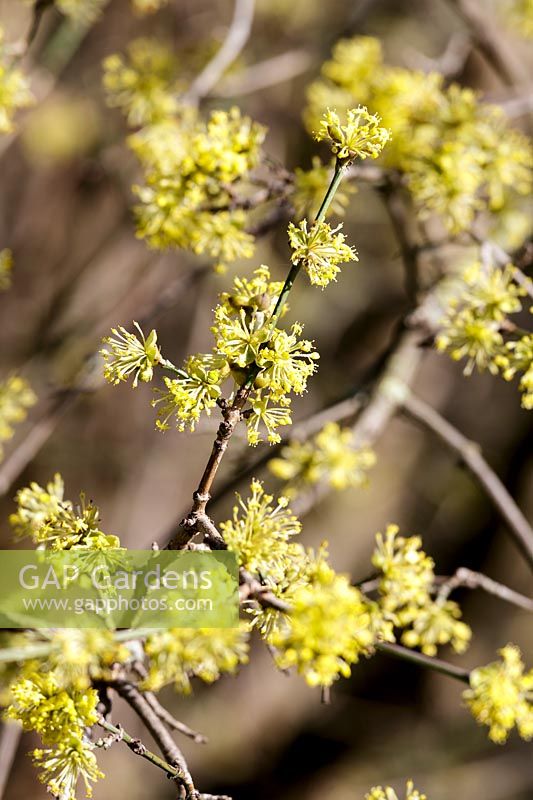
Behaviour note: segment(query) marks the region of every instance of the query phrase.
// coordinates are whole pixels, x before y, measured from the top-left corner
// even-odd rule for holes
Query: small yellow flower
[[[533,738],[533,669],[526,673],[519,648],[510,643],[499,651],[501,660],[473,670],[470,675],[470,688],[463,693],[463,697],[476,720],[480,723],[489,727],[489,738],[497,744],[505,743],[512,728],[516,726],[519,735],[526,740]]]
[[[318,141],[326,140],[330,142],[332,151],[340,161],[348,163],[357,158],[365,159],[369,157],[376,159],[390,138],[390,130],[380,126],[381,118],[376,114],[370,114],[365,106],[358,106],[357,108],[348,110],[346,115],[347,123],[343,125],[337,113],[328,109],[320,121],[320,126],[314,137]]]
[[[295,264],[302,262],[312,284],[324,287],[328,285],[331,280],[336,280],[336,276],[340,271],[338,264],[358,260],[356,251],[345,243],[345,237],[343,233],[339,233],[342,224],[332,229],[327,222],[314,222],[308,231],[307,220],[304,220],[297,226],[290,222],[288,230],[289,240],[293,252],[290,260]]]
[[[161,362],[162,358],[161,353],[157,345],[157,333],[153,329],[146,339],[138,324],[134,322],[141,338],[121,327],[112,329],[113,337],[107,337],[102,341],[109,346],[109,350],[104,348],[100,352],[106,362],[104,369],[104,376],[108,382],[116,385],[122,381],[126,381],[133,373],[134,377],[133,387],[136,388],[139,380],[146,382],[151,381],[153,376],[153,367]]]

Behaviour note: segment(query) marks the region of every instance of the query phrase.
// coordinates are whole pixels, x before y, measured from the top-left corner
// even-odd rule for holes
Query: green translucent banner
[[[136,551],[121,549],[102,550],[32,551],[13,550],[0,552],[0,628],[102,628],[235,627],[238,623],[238,569],[234,554],[228,552]]]

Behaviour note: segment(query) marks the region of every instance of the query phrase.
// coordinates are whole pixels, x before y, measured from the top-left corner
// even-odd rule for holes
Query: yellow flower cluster
[[[466,359],[464,373],[469,376],[475,368],[481,371],[487,369],[493,374],[501,374],[504,379],[510,380],[518,374],[521,378],[522,406],[527,409],[533,408],[533,335],[528,332],[518,335],[513,332],[513,323],[508,319],[508,315],[520,312],[522,308],[521,298],[527,293],[516,281],[516,270],[511,264],[502,269],[475,262],[464,272],[458,288],[449,301],[446,313],[441,322],[441,329],[436,338],[436,349],[447,353],[455,360]]]
[[[157,426],[163,430],[168,428],[169,419],[174,416],[179,431],[189,427],[193,431],[203,411],[208,415],[221,397],[223,382],[232,377],[236,388],[246,382],[252,370],[256,373],[249,397],[250,408],[246,415],[249,443],[255,446],[261,439],[260,424],[266,426],[269,442],[278,442],[280,438],[276,428],[291,423],[290,404],[290,393],[300,394],[305,391],[308,378],[314,373],[318,356],[309,340],[301,339],[302,326],[296,323],[287,331],[271,326],[270,321],[280,284],[272,281],[267,267],[263,266],[256,270],[252,279],[235,278],[233,292],[220,294],[220,303],[215,310],[212,330],[215,340],[213,353],[195,355],[188,358],[182,369],[172,368],[178,377],[165,379],[166,390],[155,390],[159,396],[152,404],[159,407]]]
[[[458,604],[438,595],[434,600],[432,596],[435,585],[434,562],[421,548],[422,542],[419,536],[405,538],[399,535],[399,528],[394,525],[389,525],[384,536],[379,532],[376,537],[377,545],[372,558],[373,565],[380,571],[379,582],[380,601],[379,605],[385,617],[404,630],[401,639],[402,643],[409,647],[419,647],[425,655],[435,656],[438,646],[450,643],[456,652],[465,652],[471,637],[471,629],[460,620],[461,612]]]
[[[267,641],[276,649],[275,660],[280,668],[285,669],[295,667],[310,686],[328,687],[341,676],[348,677],[351,672],[351,665],[358,661],[361,655],[369,654],[375,639],[371,609],[368,603],[358,589],[350,585],[348,576],[335,573],[323,557],[319,557],[308,565],[307,582],[292,591],[290,614],[272,629]]]
[[[356,251],[345,243],[345,237],[343,233],[338,232],[342,226],[341,224],[332,229],[327,222],[314,222],[308,230],[307,220],[302,220],[297,227],[294,223],[289,223],[288,234],[292,252],[291,259],[294,264],[302,264],[309,277],[311,283],[323,288],[335,279],[340,270],[339,264],[351,261],[359,261]]]
[[[297,218],[315,216],[325,195],[331,180],[332,171],[334,164],[323,164],[318,156],[313,156],[311,169],[305,170],[296,167],[294,177],[294,191],[291,199],[294,206]],[[327,212],[342,216],[349,203],[351,194],[355,193],[356,189],[355,184],[345,181],[339,187]]]
[[[96,708],[99,694],[93,689],[76,690],[72,689],[66,690],[58,682],[53,672],[45,673],[35,671],[17,680],[11,687],[12,702],[6,712],[8,718],[19,721],[25,730],[37,732],[45,744],[54,746],[43,750],[36,750],[32,753],[33,759],[43,768],[39,778],[47,785],[49,792],[65,800],[76,800],[76,787],[80,776],[85,784],[87,796],[91,796],[91,783],[104,775],[98,770],[92,747],[84,738],[85,728],[94,725],[97,720]]]
[[[266,494],[261,483],[253,479],[251,486],[251,496],[244,500],[237,494],[238,505],[234,507],[232,520],[221,523],[220,528],[229,549],[237,553],[239,564],[253,574],[261,574],[266,582],[275,584],[283,577],[286,559],[295,550],[291,545],[291,538],[301,533],[301,524],[287,507],[287,499],[281,496],[274,505],[272,495]]]
[[[143,684],[146,689],[158,691],[162,686],[173,682],[177,690],[187,695],[192,691],[191,679],[196,676],[208,684],[214,682],[224,673],[234,674],[240,665],[248,662],[248,644],[249,626],[242,622],[240,627],[224,629],[192,629],[176,628],[153,634],[146,639],[145,651],[149,659],[149,673]]]
[[[155,248],[175,247],[188,249],[197,254],[207,253],[217,260],[218,268],[239,257],[250,257],[253,253],[253,239],[245,230],[247,215],[234,198],[246,191],[246,180],[250,172],[258,163],[265,131],[261,126],[242,116],[237,107],[227,111],[213,111],[205,123],[190,111],[179,122],[162,124],[175,133],[161,139],[154,151],[150,137],[146,138],[146,131],[131,140],[132,145],[146,168],[146,185],[135,188],[141,203],[137,208],[138,235]]]
[[[517,728],[519,735],[526,740],[533,738],[533,669],[526,673],[519,648],[510,644],[498,651],[502,659],[473,670],[470,675],[470,688],[463,693],[463,697],[475,719],[480,723],[489,727],[489,738],[499,744],[504,743],[513,727]]]
[[[100,352],[105,359],[104,376],[107,381],[116,385],[123,381],[127,381],[132,374],[134,375],[133,388],[137,387],[139,381],[148,382],[152,380],[154,367],[163,360],[157,344],[157,332],[153,329],[146,339],[138,324],[134,321],[134,325],[138,330],[140,338],[120,326],[118,330],[114,328],[112,329],[113,337],[105,337],[103,341],[110,346],[109,350],[104,348]]]
[[[176,82],[177,63],[171,50],[155,39],[141,38],[133,41],[128,45],[126,57],[118,54],[109,55],[103,62],[104,75],[103,84],[107,94],[108,106],[120,108],[126,117],[129,124],[134,127],[152,124],[165,120],[179,111]]]
[[[6,51],[4,40],[4,32],[0,25],[0,134],[12,132],[13,128],[13,118],[17,110],[33,103],[33,96],[29,88],[29,82],[22,72],[13,65],[12,59]]]
[[[448,229],[455,233],[469,228],[476,214],[483,210],[497,212],[520,196],[527,196],[531,188],[531,153],[527,137],[508,127],[503,112],[496,107],[481,102],[473,91],[453,85],[447,87],[441,75],[388,66],[384,63],[379,41],[367,36],[340,41],[335,47],[332,59],[324,64],[321,78],[309,87],[306,120],[310,132],[316,130],[327,107],[351,107],[356,103],[367,104],[380,116],[392,135],[384,156],[385,164],[403,173],[421,216],[436,213],[441,215]],[[334,138],[341,152],[346,152],[343,139],[335,132]],[[321,135],[327,135],[327,122],[320,127]],[[332,119],[331,130],[335,131],[336,119]]]
[[[374,452],[369,448],[355,446],[353,433],[350,428],[342,428],[336,423],[329,421],[313,439],[303,442],[296,440],[292,441],[281,450],[280,457],[272,459],[268,462],[268,468],[277,477],[287,482],[283,492],[289,497],[293,497],[306,488],[325,481],[335,490],[343,490],[349,487],[357,487],[365,485],[367,481],[367,471],[375,465],[376,459]]]
[[[373,643],[378,639],[393,641],[392,627],[380,614],[376,604],[369,602],[357,588],[351,586],[347,576],[336,574],[327,561],[327,552],[324,545],[317,553],[306,549],[295,539],[301,531],[300,523],[287,506],[284,497],[274,504],[273,497],[265,493],[260,483],[254,480],[251,489],[251,497],[244,502],[238,495],[239,504],[233,509],[233,518],[220,526],[229,549],[237,554],[240,566],[259,578],[268,590],[287,606],[287,614],[274,608],[261,608],[254,604],[246,609],[261,634],[274,649],[276,662],[282,669],[294,667],[311,686],[330,686],[338,677],[350,675],[350,665],[357,662],[361,654],[370,654]]]
[[[86,504],[84,495],[80,495],[80,506],[76,509],[71,502],[64,499],[64,484],[60,475],[56,474],[53,480],[44,488],[35,482],[17,492],[16,499],[18,508],[16,513],[10,515],[9,520],[17,539],[30,538],[35,544],[43,545],[48,549],[59,550],[85,548],[97,550],[120,547],[119,537],[103,533],[99,528],[99,511],[92,503]]]
[[[394,790],[390,787],[381,788],[381,785],[373,788],[365,796],[365,800],[399,800],[398,796]],[[427,800],[427,796],[415,789],[412,781],[408,781],[406,786],[405,795],[405,800]]]
[[[11,276],[13,264],[12,252],[8,249],[0,250],[0,291],[6,291],[11,285]]]
[[[0,460],[2,460],[3,454],[2,442],[8,441],[14,434],[14,425],[24,421],[27,415],[27,410],[37,402],[37,398],[27,381],[21,377],[13,375],[0,383]]]
[[[115,641],[112,631],[92,629],[62,629],[54,632],[50,639],[52,653],[39,663],[39,671],[52,672],[59,686],[83,692],[90,687],[92,681],[111,677],[113,665],[126,663],[132,657],[128,647]]]
[[[337,113],[328,109],[321,119],[319,128],[314,134],[316,141],[328,141],[333,153],[339,161],[348,164],[358,158],[364,160],[368,157],[377,158],[389,140],[390,136],[389,130],[380,126],[381,118],[376,114],[370,114],[365,106],[359,106],[354,109],[349,109],[346,113],[346,121],[343,125]]]

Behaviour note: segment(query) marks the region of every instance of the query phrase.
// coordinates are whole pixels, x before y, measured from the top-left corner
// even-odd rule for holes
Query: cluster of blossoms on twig
[[[99,510],[94,504],[86,502],[84,494],[80,494],[80,503],[77,508],[68,500],[64,500],[64,484],[60,475],[56,474],[45,488],[34,482],[18,491],[16,496],[17,512],[12,514],[9,520],[17,540],[29,538],[37,545],[52,550],[78,549],[83,548],[98,550],[120,547],[120,541],[117,536],[106,534],[100,530]]]
[[[19,376],[13,375],[0,383],[0,460],[2,460],[3,454],[2,442],[8,441],[14,434],[14,425],[21,423],[26,419],[28,409],[32,407],[38,400],[27,380]]]
[[[436,72],[428,73],[384,64],[379,40],[369,37],[340,40],[333,50],[333,57],[323,65],[321,78],[309,86],[306,119],[309,130],[315,131],[319,125],[320,136],[333,138],[340,153],[350,144],[337,134],[337,118],[333,115],[319,122],[327,107],[351,108],[356,103],[368,105],[383,118],[383,123],[393,134],[383,156],[383,164],[403,174],[421,218],[436,213],[441,216],[448,230],[455,233],[468,229],[479,211],[497,212],[502,220],[506,214],[516,227],[516,214],[528,215],[527,208],[521,209],[521,198],[527,197],[531,189],[531,151],[526,136],[510,128],[501,109],[482,102],[474,91],[456,85],[446,86],[442,75]],[[353,148],[357,148],[357,127],[353,133]]]
[[[408,647],[418,648],[427,655],[435,656],[438,647],[449,643],[457,653],[462,653],[467,649],[472,633],[468,625],[460,620],[461,612],[459,605],[437,591],[433,561],[421,548],[422,542],[419,536],[406,537],[400,536],[398,527],[390,524],[384,536],[379,533],[376,538],[377,546],[371,562],[379,571],[379,606],[385,617],[402,630],[401,642]]]
[[[267,464],[271,473],[285,482],[283,490],[288,497],[294,497],[308,487],[325,482],[334,489],[340,491],[350,487],[364,486],[367,482],[367,472],[376,464],[376,456],[371,448],[356,446],[351,428],[342,428],[336,422],[328,422],[312,439],[305,441],[294,440],[282,448],[279,457],[271,459]]]
[[[519,648],[513,645],[508,645],[499,651],[501,660],[473,670],[470,677],[470,688],[463,693],[463,697],[476,720],[480,723],[489,727],[489,736],[492,741],[501,744],[505,742],[512,728],[516,727],[521,737],[527,740],[533,738],[533,669],[526,673]]]
[[[129,137],[129,143],[139,160],[144,171],[144,183],[134,188],[141,203],[137,206],[138,234],[154,249],[179,248],[211,256],[219,269],[235,259],[254,255],[253,238],[246,230],[248,215],[246,208],[252,190],[251,173],[259,165],[265,129],[235,108],[228,111],[214,110],[205,121],[194,108],[181,102],[179,98],[185,87],[176,77],[176,60],[165,47],[151,40],[141,39],[130,44],[127,57],[111,55],[104,62],[104,84],[110,105],[120,107],[131,126],[139,129]]]
[[[489,263],[475,262],[466,269],[447,304],[447,310],[436,339],[437,348],[448,353],[454,361],[466,359],[465,372],[468,376],[475,368],[481,371],[487,369],[493,374],[501,374],[506,381],[520,375],[519,387],[522,393],[522,406],[527,409],[533,408],[533,333],[516,325],[508,316],[522,312],[522,300],[528,290],[517,282],[517,270],[510,264],[503,268],[498,268]],[[533,283],[526,277],[525,282],[533,289]]]

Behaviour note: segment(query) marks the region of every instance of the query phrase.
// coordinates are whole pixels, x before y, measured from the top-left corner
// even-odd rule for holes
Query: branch
[[[374,646],[378,651],[396,658],[413,663],[424,668],[427,668],[456,679],[465,683],[469,683],[470,672],[443,660],[425,655],[417,651],[395,644],[382,642],[384,643],[378,643]]]
[[[302,49],[297,50],[291,50],[255,64],[247,68],[242,75],[235,76],[229,76],[221,82],[221,84],[214,94],[218,97],[227,98],[246,95],[277,84],[288,81],[307,71],[313,60],[309,53]]]
[[[533,600],[482,574],[463,567],[460,567],[451,578],[444,578],[438,594],[439,599],[447,599],[451,592],[460,587],[464,587],[470,589],[481,589],[488,593],[517,606],[529,612],[533,612]]]
[[[467,683],[469,682],[469,671],[437,658],[431,657],[396,644],[377,642],[374,646],[376,650],[403,660],[413,662],[420,666],[428,668]],[[290,605],[284,601],[279,599],[251,575],[241,569],[241,578],[245,581],[240,588],[240,595],[241,599],[255,598],[261,606],[273,608],[284,613],[290,613]]]
[[[406,392],[402,402],[403,408],[406,414],[429,429],[454,452],[458,455],[477,480],[507,525],[509,530],[528,563],[533,569],[533,529],[497,475],[485,460],[478,445],[467,438],[429,405],[409,392]]]
[[[109,722],[102,716],[100,716],[97,724],[104,729],[113,735],[113,741],[124,741],[135,754],[140,756],[164,771],[169,777],[174,779],[178,777],[176,768],[166,762],[158,756],[146,748],[138,738],[134,738],[123,729],[120,725],[116,726]],[[109,748],[112,741],[104,739],[100,739],[95,742],[95,746],[105,749]]]
[[[18,724],[6,721],[1,724],[0,743],[0,800],[4,797],[5,792],[22,733],[22,727]]]
[[[131,707],[135,711],[157,743],[163,755],[172,768],[174,773],[173,777],[184,787],[187,793],[187,800],[196,800],[197,796],[193,781],[183,754],[158,715],[140,690],[133,684],[127,681],[118,679],[107,682],[107,685],[114,689]]]
[[[244,47],[250,35],[254,14],[255,0],[236,0],[232,20],[226,38],[214,57],[194,80],[185,96],[186,101],[197,103],[200,99],[208,95],[229,66],[234,62]]]
[[[243,418],[244,409],[256,378],[261,369],[254,363],[249,370],[245,381],[237,391],[231,404],[224,400],[219,401],[223,418],[218,430],[209,458],[197,488],[193,495],[193,503],[190,511],[185,518],[181,520],[178,530],[167,545],[168,549],[183,549],[202,526],[216,527],[205,511],[211,495],[211,488],[231,438],[237,425]],[[269,326],[274,330],[278,321],[289,294],[301,269],[301,262],[292,265],[286,278],[269,321]],[[345,172],[345,167],[341,161],[337,160],[332,178],[314,222],[323,221]]]

